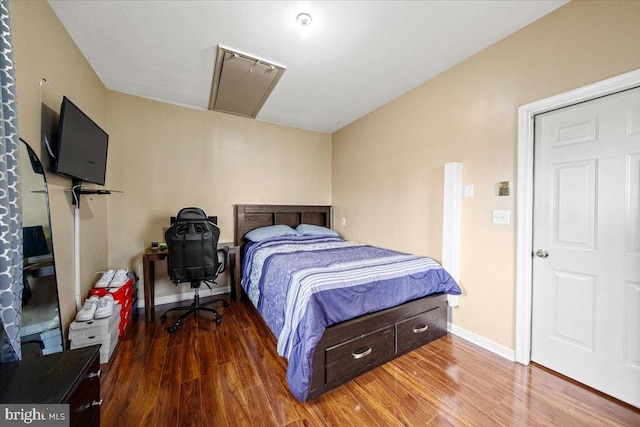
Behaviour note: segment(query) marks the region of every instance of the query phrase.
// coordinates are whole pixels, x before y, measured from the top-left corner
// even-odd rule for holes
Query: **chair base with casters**
[[[206,311],[214,314],[215,318],[216,324],[220,324],[222,322],[222,318],[218,311],[212,308],[206,307],[212,304],[219,302],[223,302],[223,307],[228,307],[229,303],[223,299],[215,299],[200,305],[199,288],[201,282],[197,281],[195,282],[191,282],[191,287],[194,288],[194,302],[189,306],[175,307],[168,310],[161,316],[161,321],[163,322],[167,320],[167,313],[174,311],[186,311],[175,321],[173,325],[168,328],[168,332],[171,333],[175,332],[185,318],[192,313],[196,313],[199,311]]]

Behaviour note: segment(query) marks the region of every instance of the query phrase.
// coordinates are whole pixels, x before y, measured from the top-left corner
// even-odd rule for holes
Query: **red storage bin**
[[[121,312],[121,318],[119,327],[120,329],[119,333],[119,337],[122,337],[124,334],[129,325],[131,318],[132,305],[129,305],[127,309],[123,309]]]
[[[132,291],[133,279],[129,278],[122,287],[114,288],[93,288],[91,291],[91,295],[96,295],[101,297],[109,293],[113,296],[115,302],[121,304],[124,308],[127,298],[131,303],[132,295]]]
[[[132,306],[133,304],[133,295],[132,291],[134,280],[131,278],[120,287],[116,288],[95,288],[91,290],[91,295],[96,295],[101,297],[109,293],[113,296],[115,302],[121,306],[120,315],[120,320],[118,338],[122,337],[130,322]]]

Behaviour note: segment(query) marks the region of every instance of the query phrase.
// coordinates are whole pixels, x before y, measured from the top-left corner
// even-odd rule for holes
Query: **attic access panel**
[[[222,47],[218,47],[210,100],[209,105],[209,110],[218,111],[247,117],[255,118],[285,70],[285,68],[254,57],[227,49]]]

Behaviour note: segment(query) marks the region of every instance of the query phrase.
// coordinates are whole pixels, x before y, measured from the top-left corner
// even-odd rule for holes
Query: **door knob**
[[[549,256],[548,250],[540,249],[536,251],[535,255],[541,258],[545,258]]]

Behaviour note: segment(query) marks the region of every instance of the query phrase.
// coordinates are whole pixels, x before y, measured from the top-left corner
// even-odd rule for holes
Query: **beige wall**
[[[465,291],[452,315],[456,325],[508,348],[514,349],[515,276],[516,223],[515,218],[517,150],[517,108],[521,105],[640,68],[640,2],[581,1],[570,3],[513,35],[337,132],[333,136],[333,200],[335,225],[347,237],[441,259],[443,179],[445,163],[455,161],[464,163],[464,183],[475,185],[475,195],[462,203],[462,246],[460,279]],[[509,209],[514,219],[509,226],[491,224],[492,209]],[[511,182],[511,197],[497,197],[496,183],[506,180]],[[346,217],[346,226],[339,225],[342,217]]]
[[[48,156],[41,147],[41,101],[58,113],[61,101],[56,93],[68,96],[99,124],[106,127],[106,89],[96,75],[46,2],[38,1],[10,0],[10,8],[15,61],[20,135],[32,146],[48,170]],[[75,315],[73,256],[73,227],[74,209],[70,202],[69,194],[64,191],[70,187],[71,180],[47,173],[50,199],[52,227],[58,285],[60,293],[61,318],[65,327]],[[94,272],[107,266],[107,204],[105,199],[83,197],[81,213],[81,282],[83,295],[87,294],[94,281]],[[45,84],[40,91],[40,78],[45,78],[54,89]]]
[[[30,143],[48,168],[48,156],[40,143],[42,125],[41,102],[58,113],[62,95],[66,95],[110,134],[109,156],[106,188],[125,191],[107,196],[81,196],[81,273],[82,295],[86,296],[97,278],[94,272],[111,267],[134,268],[142,278],[141,254],[152,240],[163,240],[162,229],[181,207],[192,205],[203,207],[210,215],[218,215],[224,242],[233,240],[233,203],[331,204],[331,135],[307,131],[216,113],[173,106],[120,93],[107,91],[46,2],[11,0],[10,4],[17,77],[20,135]],[[70,202],[70,180],[48,173],[52,226],[63,326],[67,326],[74,318],[73,226],[74,208]],[[167,281],[165,264],[157,266],[157,297],[189,291],[182,288],[177,289]],[[40,78],[47,80],[40,90]]]
[[[195,110],[110,91],[108,95],[108,116],[110,139],[108,172],[109,186],[125,193],[109,195],[109,259],[112,265],[135,269],[142,278],[142,253],[151,241],[163,241],[162,228],[168,226],[170,216],[175,216],[180,208],[187,206],[200,206],[210,215],[217,215],[223,241],[233,241],[233,205],[249,203],[290,204],[331,204],[331,135],[291,128],[215,112]],[[156,265],[156,298],[190,291],[183,286],[175,287],[168,281],[165,262]]]
[[[515,221],[509,226],[492,226],[491,209],[515,209],[516,143],[516,112],[518,106],[640,67],[640,2],[573,2],[330,136],[237,117],[173,106],[106,90],[45,1],[10,0],[17,78],[20,133],[46,161],[40,145],[41,115],[40,100],[56,111],[59,107],[58,93],[68,96],[111,134],[107,187],[125,192],[108,196],[82,197],[81,281],[84,295],[94,282],[93,272],[111,266],[134,268],[141,277],[141,253],[151,240],[162,240],[161,231],[169,216],[185,205],[196,205],[219,216],[223,240],[232,240],[232,205],[236,203],[329,203],[333,202],[336,228],[348,238],[440,258],[441,244],[443,164],[452,161],[464,162],[464,183],[475,185],[475,198],[463,200],[461,282],[466,291],[453,315],[454,324],[513,349],[515,269]],[[63,322],[66,326],[75,313],[73,298],[73,210],[68,193],[69,180],[49,174],[53,229]],[[174,294],[162,267],[158,267],[159,296]],[[494,194],[497,181],[510,180],[513,195],[499,198]],[[54,87],[39,89],[40,78],[45,78]],[[345,217],[348,225],[341,227],[340,218]]]

